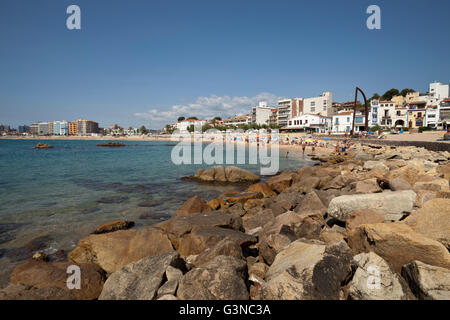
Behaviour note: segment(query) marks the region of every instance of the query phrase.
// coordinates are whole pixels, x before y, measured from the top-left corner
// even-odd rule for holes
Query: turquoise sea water
[[[0,267],[19,261],[30,253],[16,249],[25,247],[29,241],[39,237],[44,237],[45,241],[43,250],[49,253],[62,249],[69,251],[75,247],[79,239],[85,236],[103,223],[116,219],[134,220],[137,227],[153,224],[171,216],[182,203],[194,195],[198,195],[207,200],[214,198],[224,191],[234,187],[204,185],[180,180],[180,177],[194,174],[200,168],[207,165],[174,165],[171,160],[171,151],[177,142],[126,141],[127,147],[115,148],[103,148],[95,146],[99,141],[45,140],[55,148],[39,150],[33,149],[38,140],[0,140]],[[280,170],[289,169],[297,169],[310,161],[292,157],[285,159],[284,152],[280,152]],[[259,165],[238,165],[259,175]],[[150,207],[139,206],[143,201],[150,202]]]

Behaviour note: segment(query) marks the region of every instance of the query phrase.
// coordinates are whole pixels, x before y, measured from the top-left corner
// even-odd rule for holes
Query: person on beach
[[[312,145],[312,154],[314,154],[315,150],[315,145],[316,147],[315,142],[313,142]]]
[[[306,144],[305,141],[302,141],[301,143],[303,158],[305,155]]]
[[[287,159],[289,155],[289,151],[287,151],[286,153],[286,157]]]

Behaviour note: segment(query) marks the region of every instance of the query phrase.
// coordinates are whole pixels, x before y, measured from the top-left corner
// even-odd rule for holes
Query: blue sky
[[[402,0],[388,1],[364,0],[264,1],[260,0],[192,1],[56,0],[0,0],[0,123],[14,125],[60,119],[71,120],[81,118],[99,121],[101,126],[118,123],[124,126],[139,126],[143,124],[150,128],[160,128],[178,116],[246,113],[259,99],[275,102],[278,97],[314,97],[325,91],[333,91],[333,101],[347,101],[353,99],[355,86],[360,86],[369,97],[375,92],[382,93],[391,88],[412,88],[425,93],[430,81],[450,82],[449,0],[410,1]],[[372,4],[380,5],[382,30],[367,30],[366,25],[366,8]],[[81,30],[67,30],[66,25],[66,9],[72,3],[81,7]]]

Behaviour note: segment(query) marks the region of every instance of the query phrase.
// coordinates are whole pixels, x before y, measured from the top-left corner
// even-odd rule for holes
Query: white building
[[[193,125],[194,127],[196,126],[200,126],[200,127],[204,126],[207,122],[206,120],[201,120],[190,119],[186,120],[183,120],[176,123],[175,127],[180,131],[188,131],[188,128]]]
[[[315,132],[322,133],[330,132],[332,128],[331,122],[333,118],[315,114],[304,114],[299,116],[298,116],[288,120],[288,124],[284,129],[293,130],[314,130]]]
[[[332,132],[335,133],[346,133],[344,132],[350,133],[352,127],[353,117],[353,112],[345,111],[332,116]]]
[[[435,128],[438,126],[439,120],[440,111],[438,105],[434,105],[436,106],[428,106],[425,112],[425,126]]]
[[[443,129],[447,129],[450,125],[450,99],[445,99],[440,103],[439,108],[439,118],[438,127]]]
[[[272,113],[272,108],[268,107],[266,102],[260,102],[259,105],[252,108],[252,117],[251,122],[255,124],[262,125],[266,124],[267,126],[269,123],[270,117]]]
[[[287,126],[288,122],[288,120],[299,115],[303,114],[303,99],[301,98],[295,98],[293,99],[283,99],[278,101],[278,125],[282,127],[283,127]]]
[[[332,92],[323,92],[320,96],[316,97],[308,98],[303,99],[303,114],[319,114],[325,116],[331,117],[333,115],[332,100]]]
[[[63,136],[68,135],[68,125],[69,127],[68,121],[62,120],[64,121],[53,121],[53,133],[51,133],[55,135],[59,135]]]
[[[396,104],[392,101],[379,101],[378,114],[378,123],[381,127],[390,128],[393,126],[392,117],[394,115],[395,111]]]
[[[446,99],[450,98],[450,88],[449,84],[445,85],[439,82],[434,82],[429,85],[429,94],[435,98],[435,99],[440,101]]]
[[[379,125],[378,113],[379,109],[379,100],[373,99],[375,100],[371,100],[370,104],[369,121],[369,126],[373,127],[374,126]]]

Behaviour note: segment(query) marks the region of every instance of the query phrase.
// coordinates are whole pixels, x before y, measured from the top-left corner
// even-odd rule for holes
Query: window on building
[[[315,107],[311,107],[311,112],[315,112]]]
[[[311,106],[315,106],[315,101],[311,101]]]
[[[347,122],[350,122],[350,117],[347,117]]]

